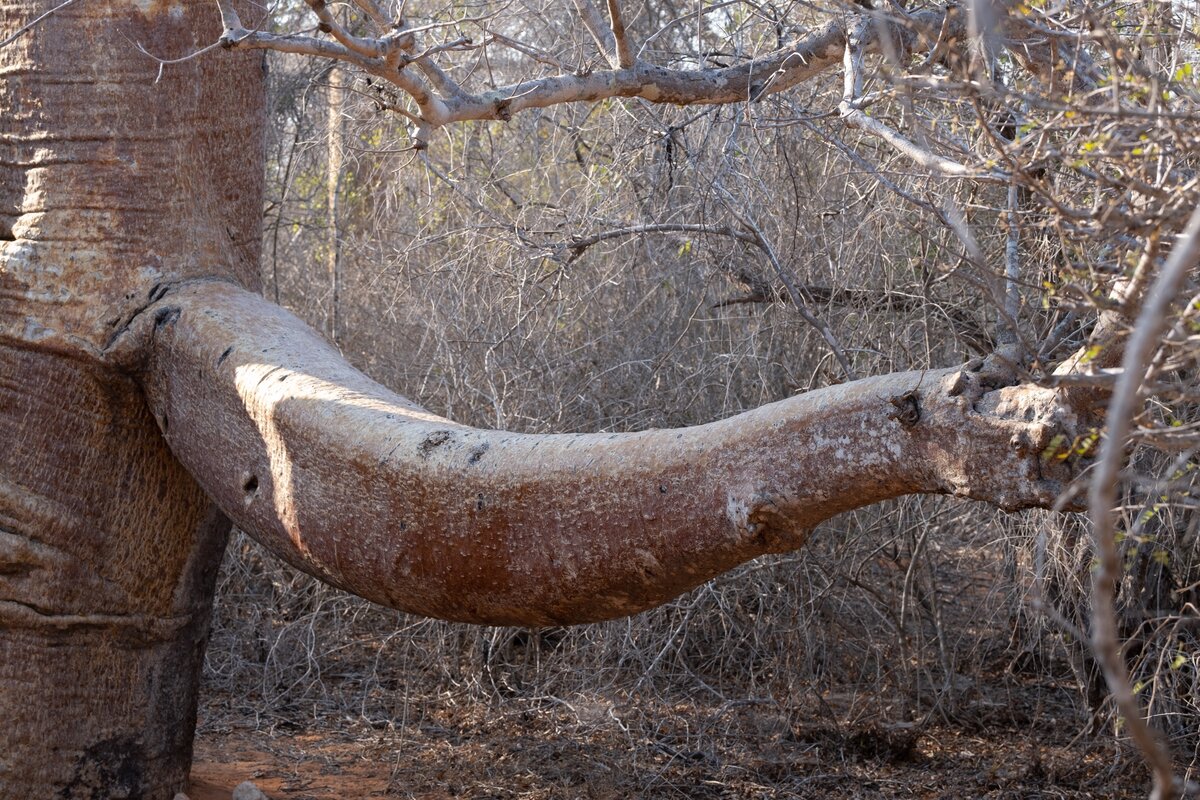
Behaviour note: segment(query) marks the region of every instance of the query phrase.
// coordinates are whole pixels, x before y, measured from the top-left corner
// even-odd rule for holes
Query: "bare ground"
[[[301,728],[285,722],[254,729],[249,723],[206,732],[197,743],[191,800],[227,800],[236,784],[251,779],[271,797],[297,800],[390,797],[436,800],[443,798],[549,799],[554,798],[995,798],[1112,798],[1144,796],[1146,774],[1138,761],[1104,736],[1084,735],[1078,710],[1061,689],[1029,683],[1018,695],[1011,684],[973,691],[952,720],[882,724],[866,720],[849,721],[833,709],[841,698],[823,698],[792,708],[769,699],[666,703],[655,697],[594,694],[568,698],[519,698],[488,702],[445,696],[423,699],[407,723],[372,726],[360,719],[330,718]]]
[[[540,800],[586,798],[1100,798],[1145,797],[1148,776],[1140,762],[1086,708],[1069,658],[1049,634],[1031,634],[1002,590],[1005,567],[994,543],[972,527],[953,525],[956,534],[923,554],[927,588],[919,593],[903,543],[887,552],[875,540],[834,539],[805,555],[745,570],[670,607],[608,627],[539,632],[481,629],[415,620],[354,601],[276,566],[243,539],[226,565],[192,774],[191,800],[228,800],[234,786],[249,779],[276,800],[326,800],[350,798],[480,798]],[[888,620],[907,586],[913,610],[898,637]]]

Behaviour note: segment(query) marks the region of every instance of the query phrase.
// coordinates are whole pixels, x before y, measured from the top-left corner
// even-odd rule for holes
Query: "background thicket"
[[[931,148],[1019,173],[1013,184],[931,177],[879,140],[846,128],[835,110],[844,88],[837,72],[750,104],[679,108],[616,100],[530,111],[505,122],[466,123],[437,131],[428,149],[416,149],[386,90],[329,63],[273,53],[263,290],[333,337],[353,363],[436,412],[473,425],[524,431],[623,431],[707,422],[857,375],[949,365],[991,352],[1002,329],[1003,272],[1013,240],[1020,256],[1018,332],[1044,381],[1057,361],[1085,348],[1118,279],[1138,279],[1138,260],[1177,232],[1196,200],[1197,90],[1191,71],[1195,17],[1187,3],[1095,3],[1096,35],[1078,46],[1101,79],[1087,91],[1046,88],[1001,58],[996,71],[1009,94],[985,100],[960,89],[970,78],[949,59],[922,72],[936,91],[911,92],[883,58],[869,64],[874,116],[923,133]],[[1121,735],[1086,644],[1092,554],[1085,517],[1052,511],[1008,515],[957,499],[912,498],[847,514],[817,528],[806,550],[749,564],[664,607],[631,619],[567,630],[484,629],[420,620],[371,606],[295,573],[237,534],[226,559],[207,669],[210,696],[202,731],[252,724],[352,729],[404,751],[448,709],[490,720],[544,712],[571,742],[603,730],[628,741],[632,786],[648,794],[672,783],[667,765],[694,764],[720,777],[732,750],[831,738],[847,758],[911,757],[919,737],[937,728]],[[1139,695],[1187,765],[1200,751],[1195,401],[1196,314],[1187,297],[1159,356],[1127,476],[1123,510],[1122,632]],[[700,24],[665,0],[648,1],[630,13],[638,40],[674,65],[734,64],[840,7],[732,3]],[[483,14],[475,27],[541,43],[565,63],[586,63],[587,44],[567,7],[477,8],[408,4],[410,20],[436,22]],[[467,64],[504,82],[532,68],[505,50]],[[1103,113],[1101,100],[1120,90],[1141,113]],[[787,793],[794,771],[759,768],[758,779]],[[310,24],[289,10],[275,19],[282,29]]]

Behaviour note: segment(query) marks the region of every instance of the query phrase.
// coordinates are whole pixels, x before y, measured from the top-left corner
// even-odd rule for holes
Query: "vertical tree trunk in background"
[[[329,69],[328,113],[327,207],[328,211],[328,266],[331,293],[330,338],[337,345],[340,341],[341,248],[339,222],[339,193],[341,173],[343,168],[343,126],[342,111],[345,89],[345,75],[343,70],[334,65]]]
[[[130,321],[171,284],[217,276],[256,289],[261,215],[263,81],[260,58],[213,54],[164,69],[136,51],[135,42],[163,58],[177,58],[215,41],[221,30],[210,0],[142,3],[88,0],[58,11],[0,51],[0,721],[0,798],[168,798],[183,787],[190,761],[197,689],[216,575],[229,523],[171,454],[139,387],[112,355]],[[48,0],[21,0],[0,7],[0,41],[52,7]]]

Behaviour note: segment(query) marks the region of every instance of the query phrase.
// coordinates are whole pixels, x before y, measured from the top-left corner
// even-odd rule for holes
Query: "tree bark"
[[[131,335],[130,352],[149,354],[139,366],[151,407],[173,451],[228,515],[288,561],[326,581],[374,601],[427,616],[487,624],[549,625],[587,622],[631,614],[661,603],[746,560],[801,547],[812,526],[842,511],[909,493],[954,493],[1012,509],[1053,504],[1070,465],[1041,458],[1056,435],[1070,440],[1079,424],[1051,391],[1030,386],[1000,386],[994,371],[946,370],[887,375],[818,390],[705,426],[624,434],[530,435],[471,429],[429,413],[356,372],[318,335],[293,316],[255,295],[218,281],[183,286],[163,299]]]
[[[185,783],[190,760],[198,683],[215,579],[229,523],[168,450],[136,382],[112,363],[109,346],[168,283],[217,273],[255,288],[260,241],[263,99],[260,58],[203,58],[166,68],[158,82],[158,63],[135,50],[134,41],[161,57],[181,57],[220,36],[218,17],[209,3],[121,3],[91,0],[64,7],[0,50],[0,720],[0,798],[171,798]],[[0,8],[0,40],[6,39],[57,2],[12,2]]]
[[[341,266],[340,193],[342,173],[344,167],[343,148],[343,107],[345,91],[345,77],[341,68],[333,64],[328,73],[328,110],[326,191],[328,236],[327,266],[330,282],[329,338],[333,343],[339,343],[342,337],[340,307],[342,283]]]

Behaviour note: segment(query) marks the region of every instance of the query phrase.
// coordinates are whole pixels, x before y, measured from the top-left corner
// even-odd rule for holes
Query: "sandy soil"
[[[1074,722],[1045,716],[1027,728],[1005,718],[1012,709],[981,706],[953,725],[842,725],[804,721],[771,703],[709,708],[686,704],[637,711],[662,714],[663,723],[653,737],[628,737],[620,722],[634,710],[612,704],[587,707],[583,698],[571,709],[555,705],[504,710],[485,706],[449,707],[432,712],[415,729],[377,731],[351,723],[291,735],[281,730],[234,730],[198,739],[191,800],[229,800],[234,786],[248,779],[277,800],[343,800],[347,798],[456,798],[601,799],[633,797],[676,798],[980,798],[1012,800],[1031,798],[1115,798],[1144,796],[1145,774],[1138,762],[1102,739],[1079,738]]]

